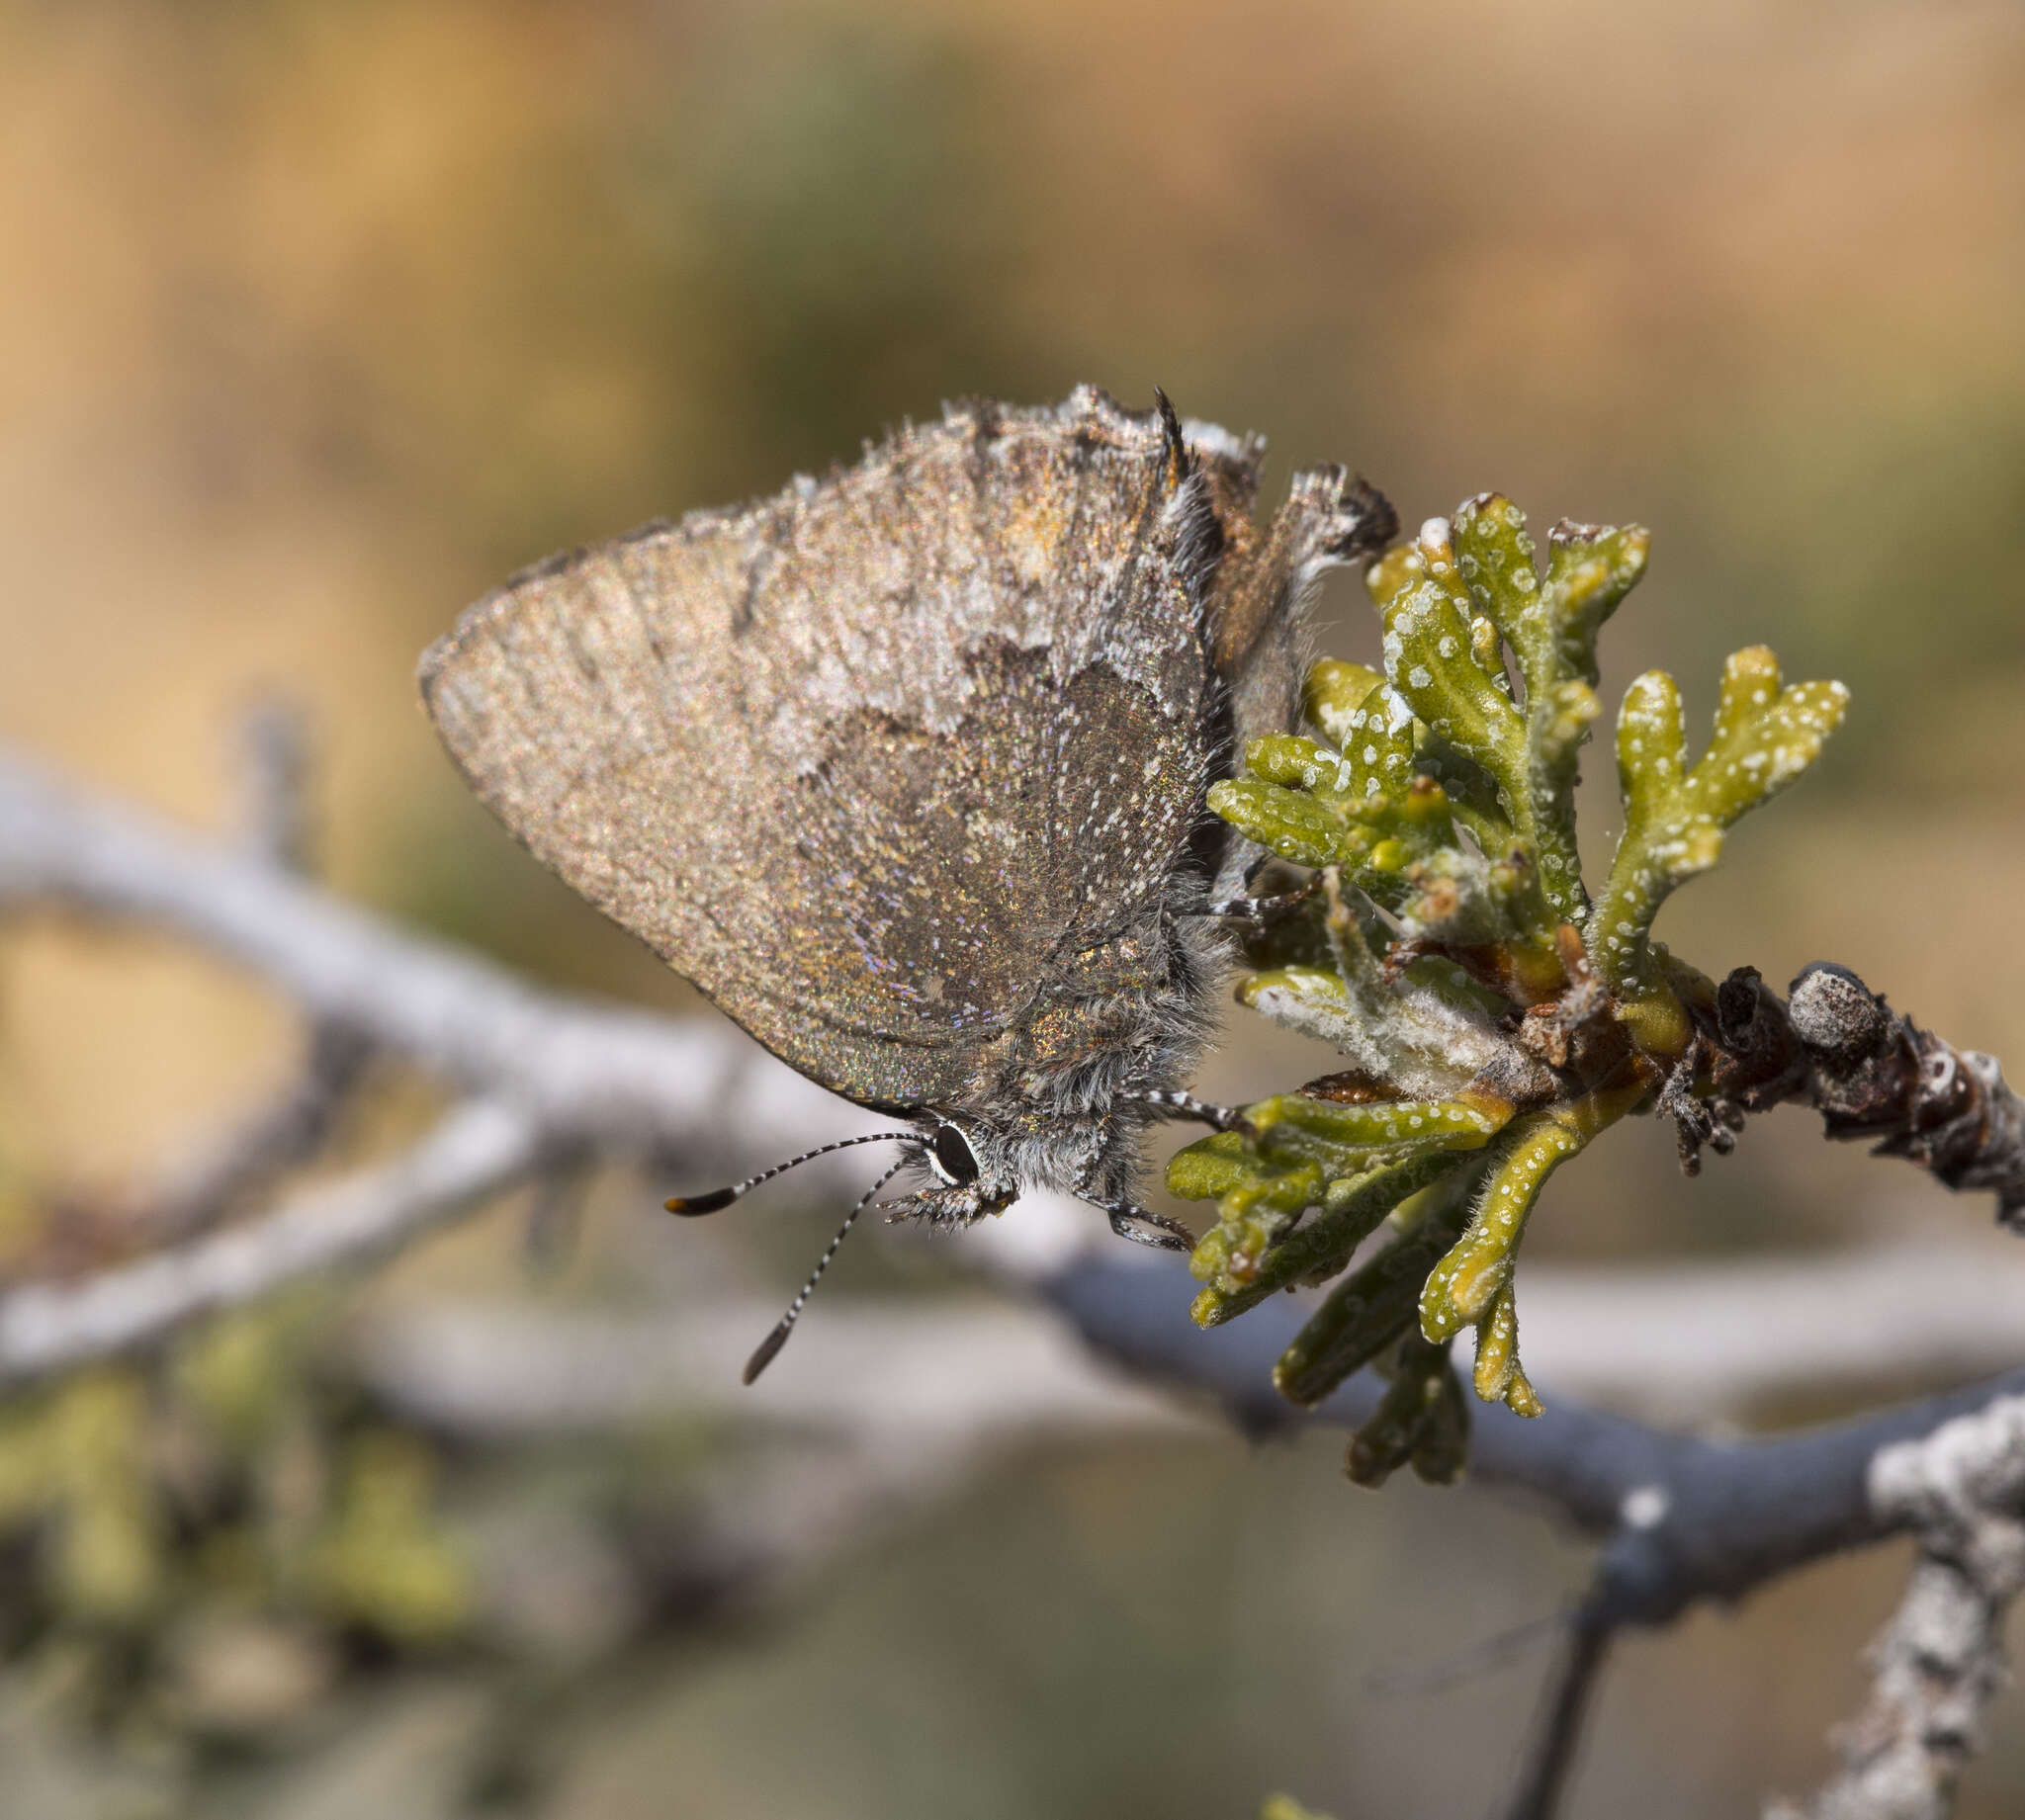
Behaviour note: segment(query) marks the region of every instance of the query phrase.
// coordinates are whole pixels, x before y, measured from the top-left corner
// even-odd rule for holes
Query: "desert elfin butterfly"
[[[898,1121],[899,1157],[858,1205],[746,1373],[748,1383],[779,1348],[844,1232],[893,1175],[913,1165],[928,1178],[892,1215],[963,1226],[1040,1187],[1091,1201],[1125,1238],[1186,1251],[1188,1232],[1129,1199],[1146,1124],[1160,1116],[1221,1118],[1183,1089],[1210,1030],[1232,893],[1258,856],[1205,812],[1205,791],[1252,736],[1290,729],[1298,716],[1301,613],[1323,569],[1373,554],[1396,528],[1383,498],[1334,467],[1303,473],[1263,536],[1251,520],[1262,444],[1081,388],[1061,406],[1027,410],[972,400],[869,449],[859,464],[744,509],[695,515],[541,563],[475,605],[421,659],[421,692],[441,737],[476,792],[534,855],[691,981],[777,1057],[830,1089]],[[789,1163],[730,1188],[668,1203],[678,1213],[714,1212]]]

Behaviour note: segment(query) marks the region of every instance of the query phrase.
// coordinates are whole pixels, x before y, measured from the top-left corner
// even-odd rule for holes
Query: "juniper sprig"
[[[1219,1325],[1282,1289],[1334,1283],[1275,1371],[1281,1393],[1308,1406],[1368,1364],[1392,1381],[1375,1415],[1351,1446],[1350,1475],[1376,1484],[1403,1463],[1440,1482],[1460,1472],[1468,1416],[1449,1350],[1465,1328],[1475,1330],[1474,1393],[1530,1416],[1541,1407],[1520,1363],[1514,1261],[1547,1177],[1619,1118],[1654,1107],[1677,1122],[1690,1168],[1704,1141],[1725,1149],[1743,1110],[1774,1099],[1770,1070],[1725,1048],[1724,989],[1671,956],[1649,931],[1667,895],[1717,860],[1724,828],[1805,771],[1843,716],[1848,692],[1837,682],[1783,685],[1773,653],[1755,647],[1728,659],[1710,745],[1689,764],[1676,684],[1657,670],[1632,682],[1620,713],[1616,745],[1626,827],[1597,898],[1585,886],[1573,809],[1579,754],[1598,716],[1596,640],[1644,570],[1649,541],[1643,529],[1557,525],[1541,571],[1524,517],[1508,499],[1486,493],[1384,554],[1365,578],[1383,625],[1383,673],[1326,658],[1309,671],[1304,710],[1316,737],[1282,734],[1251,742],[1243,774],[1211,789],[1211,808],[1270,856],[1321,873],[1321,890],[1252,937],[1239,1001],[1340,1050],[1345,1069],[1245,1108],[1245,1125],[1192,1144],[1170,1163],[1172,1191],[1216,1205],[1218,1220],[1194,1250],[1195,1320]]]

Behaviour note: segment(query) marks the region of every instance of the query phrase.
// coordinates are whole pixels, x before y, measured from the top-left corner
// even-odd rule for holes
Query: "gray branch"
[[[190,1319],[263,1294],[306,1272],[379,1257],[496,1189],[586,1156],[723,1157],[743,1130],[825,1137],[862,1128],[852,1109],[786,1074],[730,1031],[547,996],[464,952],[398,932],[257,858],[222,850],[66,789],[20,760],[0,755],[0,909],[53,908],[171,930],[264,976],[317,1024],[338,1025],[459,1086],[466,1098],[406,1156],[287,1201],[276,1212],[71,1284],[30,1284],[0,1295],[0,1382],[16,1383],[159,1342]],[[1471,1446],[1475,1477],[1538,1496],[1605,1543],[1588,1615],[1595,1647],[1622,1625],[1664,1623],[1701,1599],[1732,1599],[1801,1563],[1913,1527],[1930,1540],[1914,1602],[1927,1612],[1951,1573],[1956,1603],[1993,1608],[2007,1588],[1967,1542],[1937,1542],[1932,1501],[1879,1491],[1880,1456],[2025,1392],[2025,1370],[1970,1389],[1836,1426],[1766,1439],[1720,1442],[1671,1434],[1561,1399],[1532,1423],[1493,1407],[1479,1417]],[[1017,1269],[1100,1352],[1169,1388],[1195,1389],[1257,1431],[1308,1421],[1274,1392],[1270,1370],[1299,1315],[1281,1304],[1205,1335],[1187,1319],[1185,1287],[1173,1273],[1109,1258]],[[2004,1161],[2014,1105],[1992,1068],[1947,1098],[1949,1144],[1913,1153],[1945,1179],[2012,1194]],[[1354,1428],[1370,1412],[1372,1391],[1354,1380],[1315,1415]],[[1866,1052],[1891,1070],[1917,1044],[1894,1029]],[[1969,1625],[1956,1686],[1976,1688],[1977,1636]],[[1939,1104],[1918,1086],[1901,1103],[1915,1117]]]
[[[302,1063],[294,1078],[269,1099],[186,1153],[150,1187],[132,1199],[129,1223],[157,1245],[188,1240],[222,1222],[324,1147],[371,1057],[371,1044],[346,1024],[323,1019],[307,1025]],[[278,870],[300,874],[309,871],[314,843],[308,786],[311,755],[307,717],[298,703],[273,695],[253,704],[241,719],[239,847],[248,856]]]
[[[729,1368],[778,1318],[777,1300],[711,1294],[708,1301],[574,1313],[514,1303],[416,1303],[374,1311],[356,1358],[366,1380],[419,1422],[493,1441],[572,1430],[615,1431],[682,1410],[831,1428],[888,1419],[922,1422],[924,1389],[934,1386],[938,1427],[951,1427],[956,1410],[990,1405],[972,1421],[992,1421],[1059,1387],[1079,1358],[1091,1397],[1115,1380],[1043,1310],[858,1302],[833,1296],[753,1396]],[[1889,1246],[1813,1265],[1774,1258],[1693,1266],[1677,1284],[1674,1265],[1586,1269],[1541,1263],[1528,1267],[1529,1330],[1557,1402],[1601,1402],[1618,1411],[1681,1426],[1732,1422],[1767,1403],[1803,1394],[1873,1395],[1894,1382],[1965,1382],[2015,1363],[2025,1323],[2025,1258],[2007,1251],[1943,1245],[1936,1256]],[[1031,1281],[1037,1271],[992,1246],[984,1269],[1001,1281]],[[960,1256],[974,1264],[994,1234],[970,1234]],[[1851,1328],[1882,1337],[1864,1347],[1845,1343]],[[1167,1408],[1149,1389],[1137,1401],[1147,1413]],[[1068,1274],[1069,1264],[1046,1264],[1039,1275]],[[1807,1344],[1823,1349],[1809,1371]]]
[[[252,703],[240,719],[239,836],[243,850],[277,868],[301,874],[313,871],[314,834],[308,787],[312,756],[308,717],[301,704],[283,695],[269,695]]]
[[[837,1099],[772,1066],[756,1047],[723,1026],[691,1024],[545,994],[463,950],[398,931],[263,860],[200,840],[141,813],[88,799],[0,747],[0,908],[42,906],[173,931],[265,978],[314,1021],[333,1021],[466,1090],[520,1104],[550,1141],[636,1155],[676,1152],[691,1160],[723,1150],[709,1136],[728,1127],[829,1135],[856,1128],[859,1116]]]
[[[328,1186],[306,1191],[259,1220],[67,1283],[27,1283],[0,1295],[0,1385],[18,1385],[158,1343],[195,1318],[251,1302],[311,1272],[367,1262],[396,1251],[461,1210],[523,1177],[540,1160],[540,1133],[519,1111],[497,1102],[472,1100],[453,1111],[424,1139],[393,1160]]]
[[[292,1169],[310,1160],[325,1147],[371,1054],[368,1045],[345,1026],[326,1022],[310,1026],[306,1053],[296,1075],[269,1098],[183,1155],[148,1189],[131,1198],[126,1223],[139,1236],[157,1245],[188,1241],[213,1228],[269,1189]]]
[[[1598,1611],[1611,1625],[1666,1623],[1698,1601],[1738,1599],[1767,1580],[1816,1558],[1884,1538],[1909,1524],[1874,1507],[1866,1489],[1871,1459],[1881,1448],[1928,1434],[1941,1424],[2025,1390],[2025,1367],[1971,1387],[1842,1423],[1770,1437],[1721,1440],[1664,1433],[1635,1421],[1548,1395],[1545,1415],[1528,1421],[1497,1405],[1478,1410],[1471,1433],[1469,1471],[1474,1480],[1538,1495],[1582,1529],[1608,1541]],[[1271,1302],[1223,1328],[1197,1331],[1164,1273],[1099,1261],[1049,1279],[1046,1292],[1100,1352],[1153,1380],[1213,1395],[1242,1427],[1272,1432],[1314,1419],[1355,1430],[1371,1413],[1380,1387],[1356,1377],[1307,1417],[1288,1406],[1273,1388],[1270,1368],[1300,1324],[1300,1310]]]
[[[1736,1115],[1796,1099],[1821,1111],[1829,1138],[1872,1142],[1877,1154],[1903,1157],[1956,1190],[1989,1190],[1997,1195],[1999,1223],[2025,1231],[2025,1106],[2007,1084],[1994,1057],[1958,1048],[1892,1008],[1848,968],[1817,962],[1798,975],[1783,1005],[1749,967],[1732,972],[1700,1013],[1707,1053],[1701,1058],[1717,1099],[1711,1107],[1669,1106],[1681,1123],[1684,1161],[1693,1171],[1696,1146],[1720,1137],[1725,1120],[1709,1116],[1722,1108]]]
[[[474,1096],[414,1157],[285,1204],[278,1213],[73,1285],[27,1285],[0,1297],[0,1382],[159,1340],[194,1315],[269,1289],[303,1271],[373,1255],[495,1186],[535,1171],[550,1154],[602,1149],[628,1154],[727,1149],[726,1130],[774,1127],[795,1137],[856,1127],[853,1110],[780,1069],[735,1032],[548,996],[467,953],[396,930],[298,879],[67,789],[19,759],[0,757],[0,906],[45,904],[171,929],[256,970],[309,1010],[465,1086]],[[1886,1533],[1863,1491],[1870,1453],[1988,1401],[2008,1378],[1977,1391],[1777,1440],[1722,1443],[1678,1436],[1562,1400],[1536,1423],[1485,1410],[1473,1441],[1476,1476],[1538,1491],[1590,1531],[1629,1539],[1608,1605],[1617,1621],[1661,1622],[1700,1597],[1735,1597],[1773,1572]],[[1165,1382],[1211,1392],[1247,1427],[1277,1428],[1302,1419],[1274,1392],[1270,1370],[1299,1314],[1272,1306],[1207,1334],[1194,1329],[1171,1275],[1108,1257],[1024,1271],[1099,1349]],[[1324,1420],[1363,1421],[1370,1393],[1356,1380],[1323,1407]],[[1622,1522],[1627,1502],[1661,1516],[1629,1533]]]
[[[1915,1530],[1921,1550],[1901,1605],[1872,1647],[1873,1687],[1867,1708],[1837,1739],[1844,1767],[1808,1809],[1812,1820],[1946,1820],[1962,1769],[1981,1746],[1988,1704],[2008,1679],[2001,1627],[2008,1605],[2025,1587],[2025,1398],[2010,1396],[1948,1424],[1923,1438],[1886,1448],[1873,1459],[1868,1478],[1870,1501],[1882,1520]],[[1774,1809],[1785,1820],[1801,1820],[1798,1809]]]
[[[1102,1367],[1062,1324],[1033,1309],[978,1296],[899,1309],[841,1301],[824,1310],[769,1371],[762,1395],[742,1386],[736,1366],[778,1317],[778,1302],[740,1298],[635,1314],[401,1300],[370,1312],[354,1331],[350,1349],[359,1378],[382,1400],[424,1428],[470,1439],[502,1442],[638,1429],[676,1412],[817,1434],[874,1450],[963,1454],[1005,1438],[1134,1432],[1183,1432],[1205,1426],[1211,1413],[1190,1414],[1168,1395]]]

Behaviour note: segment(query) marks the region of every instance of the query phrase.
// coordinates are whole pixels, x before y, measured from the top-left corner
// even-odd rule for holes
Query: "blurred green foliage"
[[[309,1291],[221,1317],[178,1346],[163,1371],[110,1366],[74,1376],[8,1410],[0,1436],[0,1550],[32,1564],[7,1601],[6,1627],[20,1644],[39,1639],[67,1653],[80,1695],[170,1710],[184,1703],[192,1661],[179,1642],[206,1613],[316,1629],[413,1652],[464,1641],[474,1618],[468,1570],[437,1510],[434,1452],[418,1437],[392,1430],[316,1361],[327,1350],[330,1295]],[[213,1700],[193,1716],[204,1726],[230,1721]]]
[[[1268,1799],[1261,1811],[1260,1820],[1328,1820],[1327,1816],[1322,1815],[1302,1806],[1291,1797],[1283,1794],[1276,1794]]]

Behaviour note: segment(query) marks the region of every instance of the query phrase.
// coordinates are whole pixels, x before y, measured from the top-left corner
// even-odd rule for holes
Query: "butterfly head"
[[[1018,1184],[1006,1144],[983,1126],[936,1118],[924,1131],[917,1160],[931,1177],[930,1185],[887,1203],[891,1219],[921,1220],[937,1227],[962,1226],[1003,1210],[1017,1197]]]

